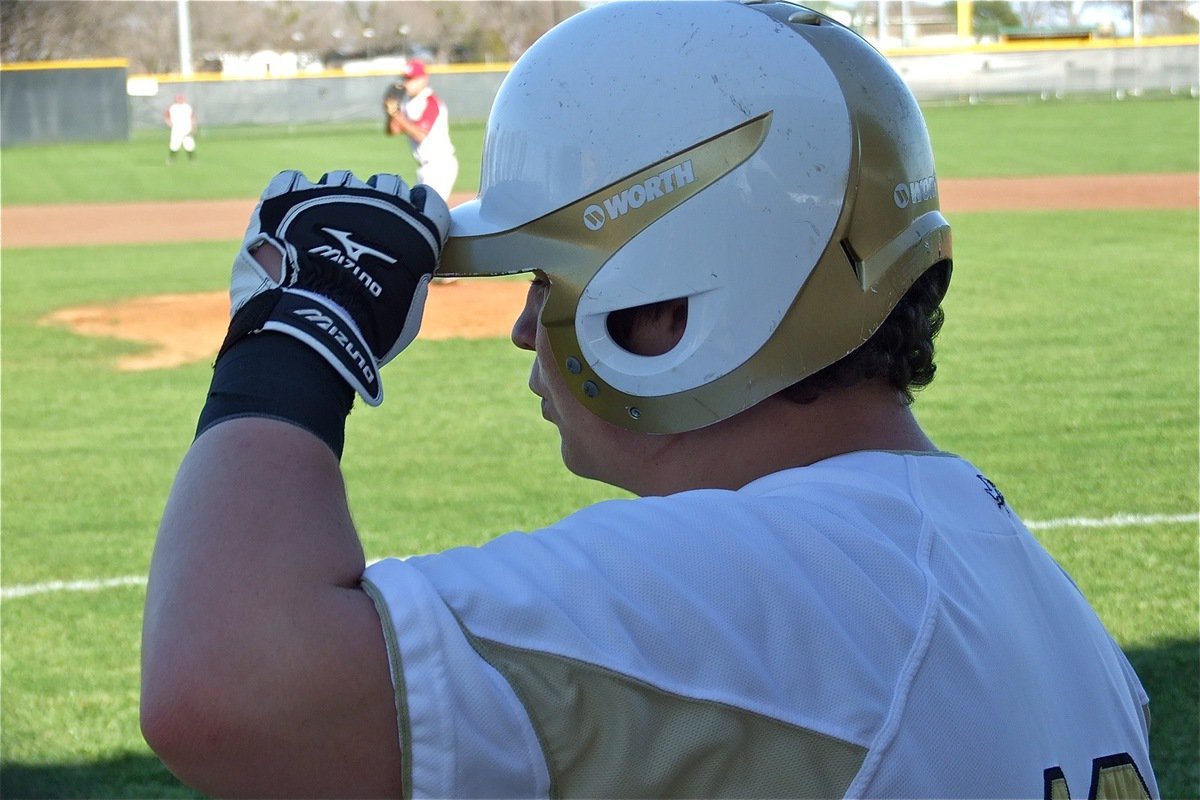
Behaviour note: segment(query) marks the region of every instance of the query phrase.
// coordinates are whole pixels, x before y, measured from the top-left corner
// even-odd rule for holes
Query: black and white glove
[[[371,406],[383,402],[379,369],[413,341],[418,331],[430,281],[448,232],[450,218],[447,205],[436,193],[419,184],[411,190],[398,175],[378,174],[363,182],[347,171],[328,172],[315,184],[299,171],[285,171],[276,176],[262,194],[234,263],[231,286],[231,326],[220,353],[245,336],[263,331],[279,332],[298,339],[320,354]],[[255,258],[256,249],[271,245],[283,256],[282,275],[276,280]]]

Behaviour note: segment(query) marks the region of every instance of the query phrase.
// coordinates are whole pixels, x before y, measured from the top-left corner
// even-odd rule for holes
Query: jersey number
[[[1090,800],[1150,800],[1149,791],[1134,761],[1128,753],[1122,753],[1093,759],[1091,783],[1088,796]],[[1063,770],[1056,766],[1044,770],[1044,800],[1070,800],[1071,796]]]

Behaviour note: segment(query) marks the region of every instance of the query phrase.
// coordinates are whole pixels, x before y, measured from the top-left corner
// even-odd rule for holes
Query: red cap
[[[425,65],[422,61],[413,59],[408,62],[404,71],[402,74],[405,79],[411,79],[425,77],[427,73]]]

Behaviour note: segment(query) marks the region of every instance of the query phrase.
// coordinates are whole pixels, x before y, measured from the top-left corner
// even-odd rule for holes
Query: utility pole
[[[189,77],[193,74],[190,35],[189,0],[176,0],[177,6],[178,29],[180,62],[180,74],[184,77]]]
[[[972,0],[958,0],[956,5],[957,17],[957,32],[958,38],[962,41],[969,41],[973,39],[973,4]]]

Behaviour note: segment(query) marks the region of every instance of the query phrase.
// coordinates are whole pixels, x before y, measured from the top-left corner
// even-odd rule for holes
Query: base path
[[[1197,207],[1200,190],[1200,176],[1194,173],[1164,173],[1162,174],[1067,176],[1035,178],[974,178],[939,181],[941,207],[948,214],[959,212],[1086,210],[1150,209],[1184,209]]]
[[[29,206],[0,206],[0,243],[5,247],[27,247],[227,240],[240,240],[257,200],[253,199],[230,200]],[[960,212],[1104,209],[1175,209],[1196,207],[1200,181],[1196,173],[1164,173],[1160,174],[948,179],[938,181],[942,210],[949,214]],[[472,198],[472,194],[456,194],[451,197],[451,206]]]
[[[5,248],[145,244],[191,241],[237,241],[243,234],[256,199],[160,203],[82,204],[51,206],[0,206],[0,244]],[[941,207],[949,216],[957,212],[1101,209],[1195,209],[1200,191],[1200,180],[1194,172],[1142,175],[1062,176],[1043,178],[982,178],[939,181]],[[137,298],[117,304],[60,309],[42,320],[47,324],[66,326],[79,333],[135,341],[148,345],[146,352],[118,361],[117,369],[136,370],[167,368],[212,358],[228,324],[228,299],[225,291],[191,295],[165,295]],[[500,280],[469,280],[431,287],[420,338],[483,338],[506,336],[522,304],[526,287],[523,282]],[[452,195],[451,206],[471,198],[471,194]]]

